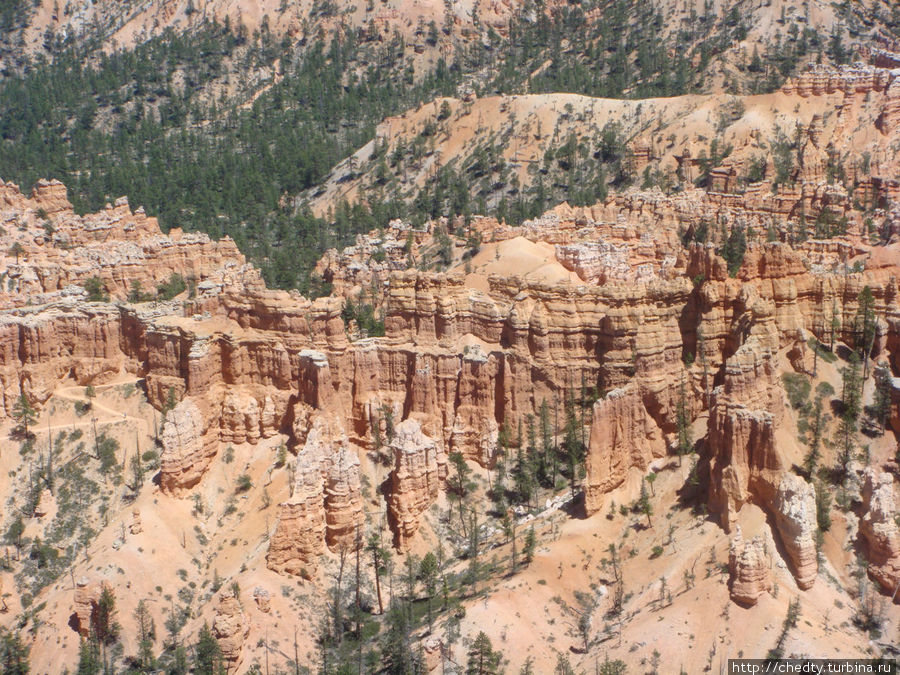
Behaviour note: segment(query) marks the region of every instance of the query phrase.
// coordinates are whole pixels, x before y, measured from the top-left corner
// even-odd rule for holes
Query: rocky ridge
[[[896,359],[900,320],[895,306],[900,253],[896,243],[871,245],[857,232],[838,239],[790,244],[753,238],[733,277],[712,243],[682,245],[676,213],[686,199],[649,192],[617,200],[615,226],[604,213],[609,203],[582,210],[562,207],[523,228],[526,237],[553,241],[552,255],[571,261],[575,248],[621,252],[568,283],[545,283],[510,274],[489,276],[486,290],[469,287],[465,273],[394,270],[383,278],[384,338],[355,336],[342,319],[343,297],[333,296],[310,301],[294,293],[266,290],[255,274],[207,276],[183,303],[87,303],[79,295],[28,307],[13,299],[0,316],[0,372],[7,415],[22,392],[38,407],[67,376],[87,385],[124,370],[143,377],[149,402],[166,413],[161,432],[160,490],[175,498],[187,497],[203,484],[212,461],[227,444],[254,446],[281,433],[295,459],[290,497],[281,503],[266,554],[267,567],[281,574],[317,579],[324,555],[353,546],[364,512],[363,477],[374,459],[387,452],[392,466],[376,501],[387,512],[398,549],[413,548],[427,511],[440,497],[452,451],[488,469],[501,457],[500,429],[516,429],[541,408],[589,385],[597,392],[585,462],[584,507],[589,516],[603,508],[607,495],[675,451],[679,414],[693,422],[708,411],[707,433],[696,441],[709,470],[708,503],[726,531],[735,531],[743,506],[755,503],[771,516],[774,534],[800,589],[810,588],[817,576],[815,492],[811,484],[790,471],[799,458],[780,445],[778,433],[788,415],[778,374],[780,354],[798,353],[791,363],[804,364],[804,344],[812,334],[826,342],[833,317],[840,317],[838,337],[850,340],[860,289],[870,287],[878,320],[872,358]],[[871,481],[863,491],[866,513],[859,530],[871,552],[870,572],[884,587],[894,581],[896,554],[891,526],[890,481]],[[735,538],[731,560],[733,598],[750,605],[768,589],[771,549]],[[233,665],[240,661],[245,622],[233,599],[223,598],[214,630]],[[502,238],[507,226],[484,220],[475,225]],[[21,200],[27,214],[51,199]],[[144,240],[124,227],[111,236]],[[744,207],[737,200],[728,207],[736,220]],[[711,208],[715,197],[706,197],[695,208]],[[667,223],[652,236],[651,222]]]

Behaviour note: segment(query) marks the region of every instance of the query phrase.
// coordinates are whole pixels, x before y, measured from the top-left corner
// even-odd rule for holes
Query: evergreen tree
[[[438,567],[438,562],[436,557],[433,552],[428,552],[422,559],[419,568],[419,577],[421,578],[426,594],[429,629],[429,633],[433,631],[433,623],[432,604],[433,598],[437,591]]]
[[[719,253],[726,261],[729,273],[732,277],[736,275],[742,265],[747,246],[745,228],[741,225],[733,225],[728,236],[719,252]]]
[[[456,451],[449,455],[450,463],[454,469],[454,473],[450,481],[450,491],[447,497],[458,502],[459,510],[459,516],[462,529],[464,536],[466,533],[466,524],[464,514],[464,502],[469,490],[471,470],[461,452]]]
[[[570,476],[570,487],[572,495],[574,496],[577,481],[580,475],[586,449],[579,438],[574,396],[570,394],[567,398],[565,405],[566,411],[566,420],[564,430],[563,450],[568,463],[568,468]]]
[[[88,640],[82,639],[80,644],[78,665],[76,671],[77,675],[96,675],[100,672],[102,665],[99,646],[94,639]]]
[[[400,607],[396,603],[392,603],[387,615],[387,627],[382,644],[382,661],[384,672],[393,675],[414,675],[417,671],[417,659],[411,647],[410,628],[407,612]]]
[[[551,464],[556,464],[552,460],[551,456],[554,452],[553,441],[553,430],[551,426],[549,407],[546,399],[543,399],[539,411],[539,424],[541,447],[540,455],[539,472],[540,479],[552,489],[554,488],[555,474],[551,476]]]
[[[809,427],[809,433],[810,439],[809,446],[810,448],[804,460],[804,470],[807,476],[811,478],[814,474],[821,458],[821,446],[824,429],[827,424],[829,417],[823,408],[822,396],[817,396],[813,404],[812,413],[812,420]]]
[[[479,632],[468,652],[466,670],[466,675],[496,675],[502,672],[501,670],[502,652],[493,650],[490,638],[483,632]]]
[[[677,440],[676,451],[679,457],[679,466],[681,466],[684,456],[691,453],[693,449],[693,444],[690,433],[690,417],[685,390],[684,380],[682,379],[679,386],[679,393],[676,408],[676,418]]]
[[[20,242],[16,242],[9,248],[8,254],[14,256],[16,260],[16,264],[19,265],[19,257],[25,253],[25,249]]]
[[[379,614],[384,614],[384,611],[381,586],[381,576],[387,571],[387,567],[390,560],[391,553],[389,549],[382,546],[380,536],[376,533],[372,533],[367,542],[366,549],[370,555],[375,579],[377,596],[379,607]]]
[[[0,665],[3,675],[27,675],[29,671],[29,647],[24,644],[18,631],[14,632],[3,630],[0,634]]]
[[[201,628],[195,648],[194,668],[193,672],[199,675],[224,675],[224,668],[222,662],[222,655],[221,650],[208,624],[204,623],[203,627]]]
[[[138,645],[138,653],[134,660],[139,672],[146,673],[152,672],[155,668],[154,645],[156,638],[154,622],[148,610],[146,601],[141,599],[134,612],[134,618],[136,626]]]
[[[24,393],[21,393],[14,404],[12,411],[12,417],[18,422],[22,429],[23,437],[29,438],[29,427],[34,425],[37,419],[37,412],[30,403]]]
[[[17,553],[17,557],[19,557],[22,542],[21,540],[25,527],[24,522],[21,515],[17,515],[5,533],[4,538],[6,542],[15,545]]]
[[[105,646],[113,644],[119,640],[120,627],[115,618],[116,609],[114,593],[109,586],[104,585],[96,609],[91,618],[91,630],[94,637],[101,646]]]
[[[572,667],[567,655],[561,652],[557,656],[557,662],[553,672],[556,675],[575,675],[575,671]]]
[[[523,544],[522,554],[527,567],[532,562],[536,548],[536,534],[533,526],[531,526],[526,534]]]
[[[868,358],[875,340],[877,324],[874,309],[874,297],[870,288],[867,284],[858,295],[859,308],[855,324],[855,345],[858,353],[863,362],[863,380],[868,378]]]
[[[646,481],[642,480],[641,486],[641,490],[638,502],[638,510],[647,517],[648,526],[652,526],[651,517],[653,513],[653,510],[649,495],[646,486]]]
[[[885,430],[886,423],[890,415],[891,408],[892,376],[890,370],[884,366],[876,368],[874,375],[875,383],[875,389],[872,409],[873,417],[882,432]]]
[[[838,452],[839,472],[842,479],[846,478],[849,464],[853,459],[861,402],[861,392],[862,382],[860,372],[860,358],[854,351],[850,356],[848,364],[842,371],[842,412],[838,430]]]

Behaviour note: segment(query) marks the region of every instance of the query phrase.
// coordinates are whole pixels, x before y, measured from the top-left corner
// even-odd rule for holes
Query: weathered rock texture
[[[163,448],[161,466],[161,486],[164,491],[180,494],[194,486],[198,482],[209,465],[218,448],[218,444],[206,434],[207,422],[203,413],[194,400],[186,400],[177,404],[166,416],[161,436]]]
[[[306,435],[305,442],[297,457],[291,498],[279,506],[279,521],[271,541],[267,558],[268,567],[277,571],[309,578],[314,575],[318,564],[318,556],[324,553],[325,543],[332,551],[344,546],[353,546],[362,522],[362,500],[358,457],[348,441],[339,422],[332,417],[319,415],[315,418]]]
[[[730,575],[729,584],[730,596],[734,601],[747,606],[755,605],[760,597],[773,589],[772,565],[771,552],[764,537],[760,534],[748,541],[743,537],[739,526],[730,542],[729,555],[729,569]]]
[[[267,553],[267,566],[278,572],[310,578],[314,575],[318,567],[318,556],[324,552],[325,519],[323,485],[319,460],[302,451],[297,460],[295,480],[291,498],[279,506],[279,520]]]
[[[383,279],[373,300],[385,319],[385,337],[363,339],[342,321],[342,297],[307,300],[295,292],[267,290],[229,244],[190,268],[198,276],[197,295],[184,303],[85,303],[80,291],[71,297],[37,295],[31,308],[15,288],[0,315],[0,411],[7,416],[21,391],[38,406],[66,376],[87,385],[125,370],[144,377],[150,403],[168,411],[162,430],[161,489],[182,497],[201,481],[224,444],[253,444],[282,432],[297,460],[292,495],[280,505],[267,565],[283,573],[314,575],[320,554],[352,543],[362,512],[360,455],[395,430],[388,505],[397,545],[407,548],[423,513],[436,500],[452,451],[489,468],[497,461],[499,429],[515,430],[544,403],[561,410],[568,393],[601,392],[594,409],[584,485],[587,513],[599,510],[605,494],[673,447],[680,406],[690,420],[709,407],[709,437],[705,441],[710,467],[710,505],[730,529],[742,505],[753,500],[772,514],[802,579],[809,577],[804,520],[795,518],[794,497],[776,500],[790,458],[782,457],[774,440],[784,408],[773,355],[780,350],[799,349],[794,362],[804,362],[803,345],[810,332],[825,339],[833,318],[843,327],[838,339],[850,339],[860,290],[869,285],[880,320],[873,355],[900,367],[900,314],[896,309],[900,245],[871,246],[851,196],[815,182],[822,139],[817,120],[805,131],[810,145],[795,190],[750,187],[745,193],[631,191],[589,208],[560,207],[518,229],[485,218],[471,224],[486,242],[523,238],[552,243],[557,265],[576,271],[571,283],[542,283],[511,275],[489,277],[481,290],[466,286],[466,274],[392,270],[360,257],[377,235],[361,238],[354,254],[325,256],[336,283],[346,261],[359,263],[341,282],[350,289],[362,280]],[[74,217],[59,185],[47,183],[30,199],[7,185],[0,203],[30,231],[39,204],[57,224],[56,231],[90,247],[137,245],[159,235],[155,224],[120,204],[101,216]],[[682,245],[700,221],[795,229],[826,206],[835,217],[849,217],[846,236],[796,245],[752,242],[733,278],[716,250],[721,227],[709,228],[710,244]],[[434,236],[393,223],[384,241],[402,242],[412,232],[414,245],[426,251]],[[875,209],[876,228],[900,234],[900,213]],[[53,243],[43,242],[40,254],[35,243],[18,265],[37,271]],[[124,293],[135,279],[127,265],[111,266],[123,271],[107,285],[110,294]],[[201,258],[210,242],[183,240],[182,260]]]
[[[96,622],[96,614],[98,610],[101,597],[105,589],[114,590],[107,582],[91,582],[86,578],[80,578],[76,585],[73,610],[75,617],[74,625],[81,636],[85,638],[89,638]]]
[[[730,532],[743,504],[756,498],[764,504],[771,502],[782,474],[787,469],[775,445],[775,428],[780,422],[784,412],[783,393],[777,380],[771,351],[763,348],[754,340],[743,345],[725,364],[724,384],[714,390],[711,399],[708,443],[711,452],[710,473],[710,508],[720,514],[723,527]]]
[[[815,493],[814,487],[797,475],[786,473],[783,477],[778,487],[773,506],[778,534],[787,552],[790,566],[799,587],[804,590],[813,586],[818,571],[818,562],[816,540],[817,523]]]
[[[220,593],[215,617],[212,628],[213,634],[221,650],[224,663],[228,672],[235,672],[240,664],[241,653],[244,641],[250,629],[250,625],[237,598],[232,590],[228,589]]]
[[[405,550],[418,529],[420,516],[436,501],[447,474],[447,458],[436,442],[422,433],[419,423],[413,419],[406,419],[397,426],[390,447],[393,453],[394,466],[391,475],[391,493],[389,503],[389,512],[395,527],[395,542],[401,550]]]
[[[147,217],[142,207],[133,212],[124,196],[99,213],[82,216],[76,215],[67,197],[66,188],[57,181],[40,181],[33,190],[31,197],[25,197],[13,183],[0,183],[0,208],[6,233],[2,238],[2,254],[6,259],[7,280],[0,292],[0,307],[21,306],[27,297],[33,302],[46,302],[71,294],[82,295],[81,287],[88,278],[95,277],[99,279],[105,292],[115,299],[125,300],[136,281],[143,291],[155,295],[157,286],[175,273],[196,283],[216,285],[229,280],[239,279],[244,283],[262,284],[258,272],[246,263],[230,238],[214,241],[204,234],[183,232],[177,229],[163,235],[155,218]],[[18,257],[10,254],[13,244],[18,244],[22,251]]]
[[[859,524],[859,530],[867,552],[869,576],[880,584],[884,591],[893,594],[900,583],[900,532],[896,520],[897,515],[892,474],[883,473],[879,474],[871,469],[866,469],[862,493],[864,514]]]
[[[587,476],[584,485],[586,511],[589,515],[600,510],[604,495],[624,482],[628,471],[633,468],[645,473],[652,459],[665,456],[666,444],[661,430],[647,412],[637,386],[628,384],[626,387],[614,390],[594,404],[590,444],[586,464]]]

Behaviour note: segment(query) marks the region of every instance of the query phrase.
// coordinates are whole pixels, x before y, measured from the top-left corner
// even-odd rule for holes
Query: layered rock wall
[[[773,587],[771,551],[764,537],[760,534],[750,540],[744,540],[739,526],[729,546],[729,589],[731,599],[740,604],[747,606],[755,605],[761,596],[771,591]]]
[[[885,592],[894,594],[900,582],[900,531],[896,519],[897,513],[892,475],[885,473],[879,474],[868,468],[865,473],[862,495],[863,499],[863,516],[860,522],[859,531],[867,552],[869,576],[879,583]]]
[[[390,447],[393,453],[393,469],[391,473],[391,494],[389,500],[389,512],[394,525],[396,545],[402,550],[407,550],[411,539],[418,529],[420,516],[436,501],[447,476],[447,457],[439,445],[432,439],[422,433],[419,423],[413,419],[406,419],[397,426]]]

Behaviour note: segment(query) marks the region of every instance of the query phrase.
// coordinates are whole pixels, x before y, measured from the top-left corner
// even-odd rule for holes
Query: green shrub
[[[93,302],[108,302],[109,298],[104,285],[100,278],[95,276],[87,279],[83,285],[88,294],[88,301]]]
[[[170,300],[187,290],[187,285],[183,276],[176,273],[172,273],[168,281],[162,283],[157,286],[157,298],[161,300]]]
[[[782,377],[783,384],[789,400],[791,407],[796,410],[803,410],[808,405],[811,389],[811,384],[808,377],[799,373],[785,373]]]

